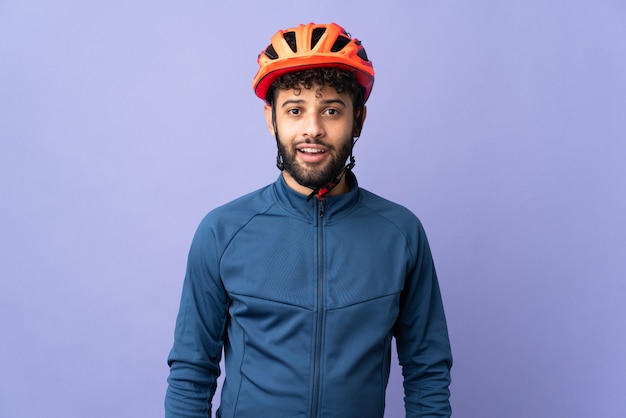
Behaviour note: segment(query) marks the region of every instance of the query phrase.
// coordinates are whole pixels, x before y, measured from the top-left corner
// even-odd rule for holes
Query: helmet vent
[[[313,50],[322,36],[326,31],[326,27],[318,27],[313,30],[311,39],[311,43],[310,48]]]
[[[337,52],[341,51],[344,47],[350,43],[351,39],[343,36],[338,36],[331,49],[332,52]]]
[[[283,36],[285,40],[288,44],[291,49],[294,53],[297,52],[296,35],[294,31],[284,32]]]
[[[368,57],[364,48],[362,46],[357,52],[357,56],[358,56],[365,61],[369,61]]]
[[[267,57],[273,60],[275,60],[279,58],[279,57],[274,48],[271,44],[266,48],[265,52],[264,52]]]

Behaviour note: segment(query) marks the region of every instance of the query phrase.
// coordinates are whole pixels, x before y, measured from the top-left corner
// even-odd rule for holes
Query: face
[[[332,87],[314,86],[310,89],[290,90],[278,90],[274,103],[279,140],[279,149],[282,155],[285,169],[283,174],[288,185],[300,193],[309,194],[311,189],[325,186],[330,181],[340,172],[351,152],[354,125],[352,98],[346,93],[339,93]],[[265,115],[271,134],[275,134],[272,119],[272,110],[270,106],[265,106]],[[350,186],[343,180],[330,194],[336,194],[347,192]]]

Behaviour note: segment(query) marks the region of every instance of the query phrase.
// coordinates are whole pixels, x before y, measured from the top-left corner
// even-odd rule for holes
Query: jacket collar
[[[342,181],[348,181],[351,189],[346,193],[341,194],[329,197],[322,201],[313,198],[307,201],[307,196],[299,193],[290,188],[286,183],[281,173],[273,185],[274,194],[279,205],[285,210],[293,215],[306,221],[316,220],[319,215],[319,212],[322,205],[324,206],[324,218],[326,221],[347,215],[354,206],[358,200],[359,190],[357,179],[352,172],[348,171]]]

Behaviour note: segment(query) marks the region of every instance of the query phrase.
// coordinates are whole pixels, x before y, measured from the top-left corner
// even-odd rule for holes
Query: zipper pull
[[[325,211],[325,201],[319,201],[319,217],[322,218],[323,218]]]

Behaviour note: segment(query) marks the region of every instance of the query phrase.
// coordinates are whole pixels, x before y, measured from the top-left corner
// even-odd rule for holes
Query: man
[[[278,146],[277,164],[282,173],[275,183],[211,211],[200,224],[192,242],[173,347],[168,360],[171,367],[166,402],[167,417],[209,417],[223,349],[225,354],[225,378],[217,417],[308,417],[383,418],[391,354],[391,339],[395,336],[404,378],[406,417],[446,417],[450,415],[449,394],[451,355],[443,308],[432,258],[423,228],[414,214],[359,187],[351,170],[355,162],[352,152],[366,116],[364,105],[373,87],[374,70],[361,44],[336,24],[309,24],[278,32],[258,58],[260,68],[252,83],[257,96],[266,101],[265,117]]]

